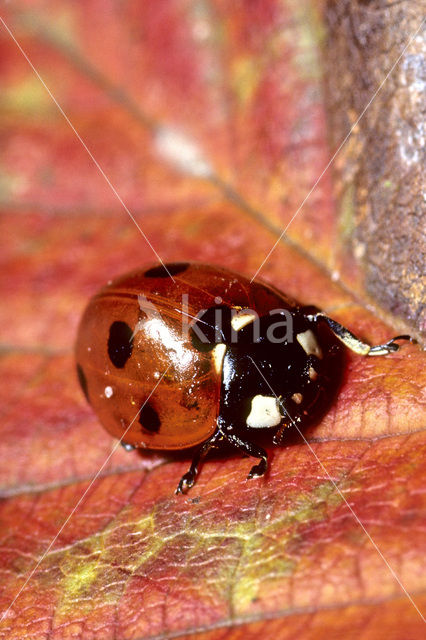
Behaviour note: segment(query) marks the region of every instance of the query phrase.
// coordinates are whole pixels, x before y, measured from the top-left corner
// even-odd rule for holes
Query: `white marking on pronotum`
[[[106,386],[104,390],[104,394],[106,398],[111,398],[113,394],[113,388],[110,386]]]
[[[162,126],[157,129],[154,140],[156,149],[158,153],[161,157],[169,162],[179,170],[184,173],[201,178],[207,178],[212,176],[213,172],[212,168],[204,156],[200,147],[189,137],[180,131],[171,127]]]
[[[305,351],[307,355],[314,355],[321,359],[322,357],[322,352],[313,332],[309,329],[304,332],[297,334],[296,338],[299,343]]]
[[[216,373],[220,374],[222,370],[223,361],[226,350],[226,344],[220,343],[215,346],[212,352],[214,365],[215,367]]]
[[[279,408],[279,400],[273,396],[267,396],[257,395],[252,398],[251,410],[246,420],[246,424],[250,427],[255,428],[268,428],[276,426],[281,422],[282,418]]]
[[[238,331],[249,324],[253,322],[257,316],[251,312],[246,312],[242,312],[237,314],[232,317],[231,322],[232,327],[234,331]]]

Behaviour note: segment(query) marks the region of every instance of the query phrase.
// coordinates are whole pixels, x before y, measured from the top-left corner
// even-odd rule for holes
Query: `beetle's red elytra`
[[[177,450],[197,447],[190,469],[180,480],[176,493],[186,492],[194,483],[202,460],[209,451],[231,445],[260,461],[250,470],[249,478],[263,475],[267,468],[267,452],[258,442],[266,435],[275,444],[282,443],[287,427],[295,424],[301,427],[322,415],[338,388],[343,365],[343,345],[364,356],[385,355],[399,349],[396,340],[410,340],[409,336],[398,336],[385,344],[371,347],[316,308],[301,305],[270,285],[248,279],[225,268],[195,263],[169,263],[131,272],[113,280],[90,299],[80,323],[76,346],[77,373],[83,392],[105,429],[129,449]]]

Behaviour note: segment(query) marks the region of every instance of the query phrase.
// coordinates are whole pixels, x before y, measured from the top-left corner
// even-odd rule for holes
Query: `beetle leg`
[[[380,345],[372,346],[362,341],[349,330],[336,321],[322,313],[319,312],[312,315],[308,314],[306,316],[309,320],[324,321],[339,340],[348,348],[358,354],[371,356],[382,355],[386,355],[392,352],[398,351],[400,345],[396,344],[396,340],[406,340],[416,342],[408,335],[403,335],[397,336],[385,343]]]
[[[225,436],[228,441],[248,455],[253,457],[260,458],[260,462],[252,467],[246,479],[250,479],[254,477],[259,477],[265,474],[268,464],[266,451],[262,448],[257,446],[250,442],[244,440],[233,434],[226,433]]]
[[[368,355],[384,355],[391,352],[397,351],[401,346],[395,343],[396,340],[405,340],[409,341],[413,343],[416,342],[413,338],[408,335],[401,335],[393,338],[383,345],[379,345],[371,347]]]
[[[284,439],[284,435],[287,430],[290,426],[295,426],[300,423],[301,419],[300,415],[290,417],[288,414],[288,419],[284,418],[282,423],[273,438],[273,445],[281,445]]]
[[[284,434],[288,428],[292,426],[298,428],[297,425],[301,423],[302,418],[302,414],[294,408],[292,410],[292,414],[290,414],[288,410],[286,405],[288,400],[291,396],[290,395],[284,398],[280,397],[279,401],[282,417],[282,421],[278,429],[273,438],[273,445],[281,445],[284,438]],[[308,358],[308,364],[307,368],[311,365],[310,355]]]
[[[184,474],[181,479],[175,492],[177,494],[186,493],[194,484],[199,471],[199,465],[208,453],[210,449],[217,447],[217,442],[223,439],[222,434],[218,429],[210,438],[206,440],[196,453],[193,459],[190,467],[187,473]]]

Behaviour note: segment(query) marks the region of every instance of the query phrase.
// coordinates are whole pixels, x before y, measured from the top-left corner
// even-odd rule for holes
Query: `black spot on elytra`
[[[145,277],[152,278],[165,278],[176,275],[185,271],[189,267],[189,263],[169,263],[164,265],[159,265],[148,270],[144,274]]]
[[[132,330],[125,322],[119,321],[114,321],[110,327],[108,342],[108,355],[113,365],[117,368],[123,368],[131,355],[133,347]]]
[[[232,324],[231,326],[232,313],[232,309],[224,305],[218,305],[209,308],[200,314],[197,319],[192,325],[190,333],[192,345],[200,352],[207,352],[214,348],[215,345],[221,343],[229,343],[231,340]]]
[[[144,429],[153,432],[158,432],[160,427],[161,423],[159,416],[157,412],[150,403],[146,402],[142,407],[139,417],[139,422]]]
[[[80,385],[85,396],[87,401],[90,402],[88,394],[88,389],[87,380],[83,370],[80,364],[77,364],[76,368],[77,370],[77,374]]]

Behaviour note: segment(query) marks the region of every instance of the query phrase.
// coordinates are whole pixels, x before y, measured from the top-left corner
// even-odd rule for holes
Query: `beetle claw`
[[[194,485],[195,480],[194,476],[191,472],[187,472],[189,473],[184,474],[181,479],[175,492],[176,495],[181,494],[186,494],[190,488]]]
[[[259,464],[253,466],[249,473],[247,477],[247,479],[251,479],[255,477],[260,477],[264,475],[267,469],[267,460],[263,458],[262,458]]]

